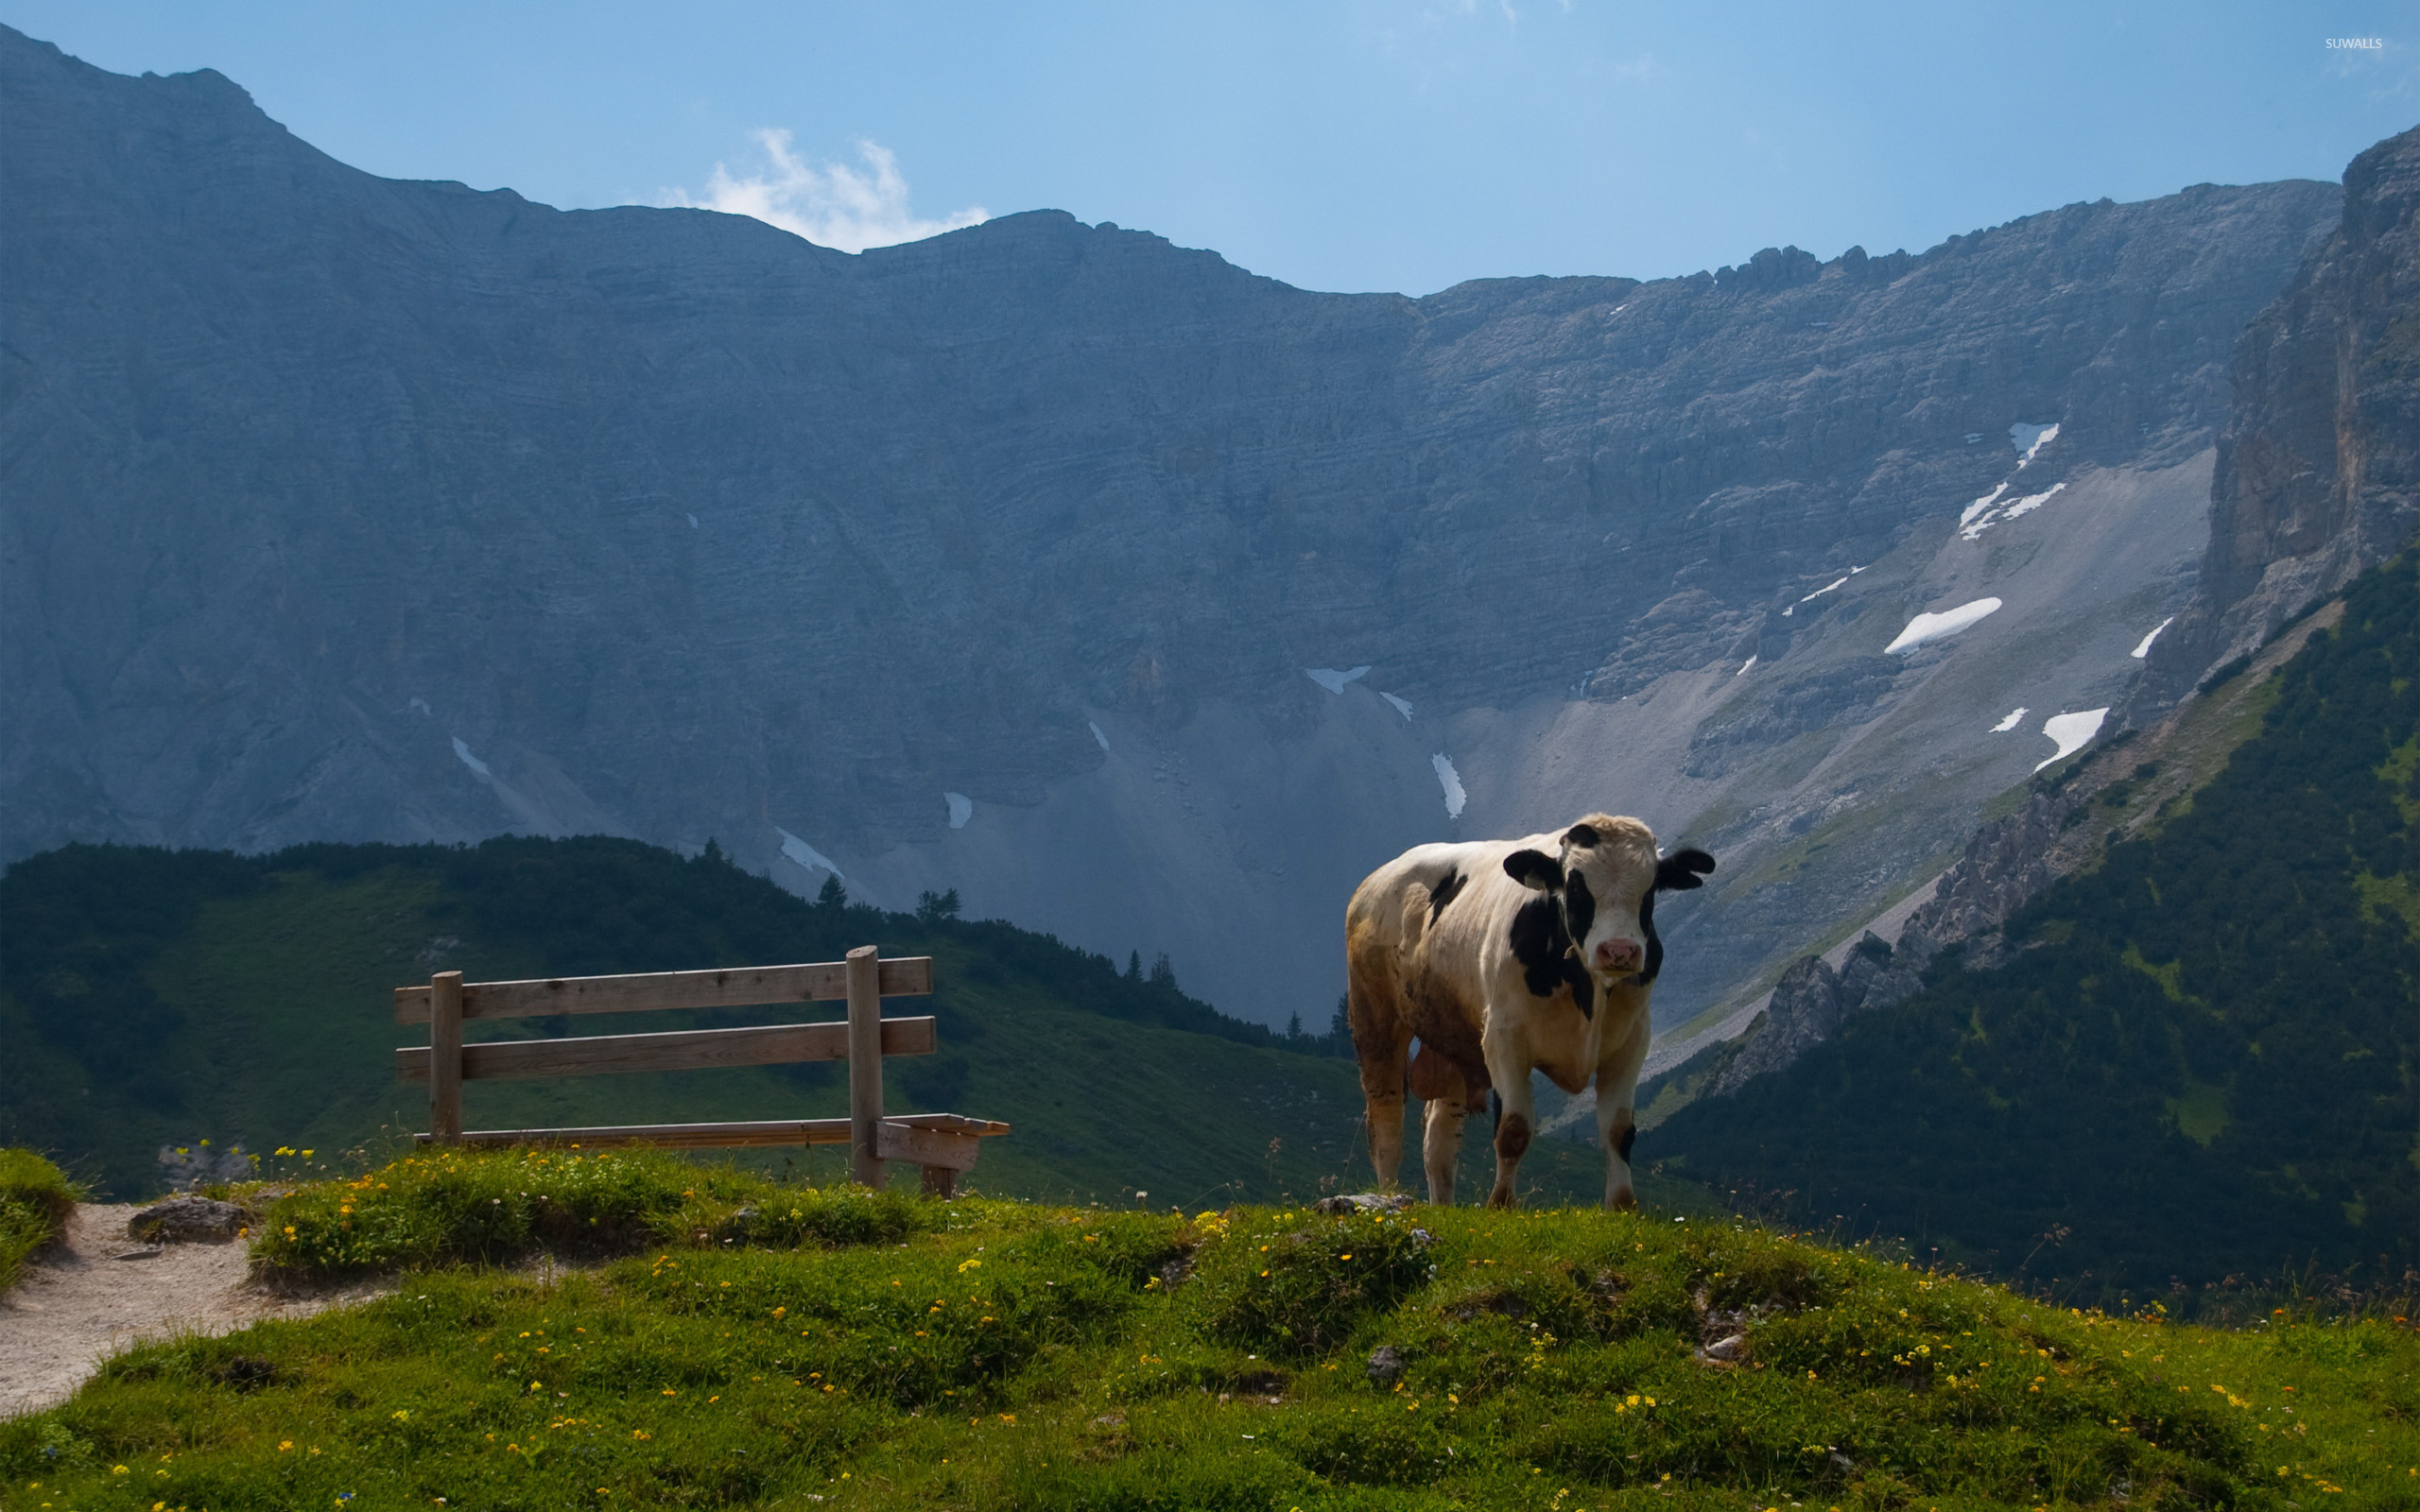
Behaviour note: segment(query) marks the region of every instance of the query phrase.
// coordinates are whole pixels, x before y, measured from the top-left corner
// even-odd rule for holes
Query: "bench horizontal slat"
[[[577,1144],[583,1147],[643,1143],[671,1148],[723,1148],[849,1143],[851,1120],[832,1119],[472,1131],[464,1131],[460,1143],[474,1147],[527,1143]],[[945,1113],[903,1115],[884,1120],[887,1130],[895,1126],[902,1134],[884,1140],[892,1148],[906,1148],[916,1135],[929,1133],[971,1144],[976,1139],[1009,1134],[1011,1125]],[[885,1157],[968,1169],[946,1157],[960,1153],[953,1150],[929,1162],[914,1153]],[[421,1144],[431,1143],[430,1135],[416,1135]]]
[[[713,1069],[741,1066],[847,1059],[848,1024],[837,1022],[566,1039],[493,1041],[462,1046],[463,1080]],[[936,1021],[929,1017],[881,1020],[883,1056],[926,1055],[937,1051]],[[398,1079],[422,1083],[428,1079],[431,1053],[428,1047],[400,1047],[394,1052]]]
[[[846,964],[831,962],[726,970],[463,984],[462,1017],[467,1020],[584,1013],[737,1007],[784,1003],[842,1001],[847,998]],[[885,997],[928,995],[933,988],[930,957],[882,959],[878,964],[878,991]],[[424,984],[393,989],[397,1023],[429,1022],[429,987]]]

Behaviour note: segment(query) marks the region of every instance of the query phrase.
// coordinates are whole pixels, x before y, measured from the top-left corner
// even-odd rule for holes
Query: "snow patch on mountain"
[[[1985,597],[1940,612],[1917,614],[1885,649],[1887,655],[1908,651],[1925,644],[1957,634],[2000,610],[2004,602],[1996,597]]]
[[[2053,755],[2037,765],[2034,770],[2038,772],[2073,753],[2090,742],[2099,731],[2109,711],[2105,708],[2053,715],[2046,721],[2042,732],[2056,743],[2057,748]]]
[[[1459,818],[1467,802],[1467,795],[1453,763],[1445,753],[1441,752],[1432,755],[1432,764],[1441,783],[1445,806],[1449,818]]]
[[[846,878],[836,864],[799,836],[778,826],[773,829],[780,839],[780,853],[806,870],[821,869],[831,871],[835,877]]]

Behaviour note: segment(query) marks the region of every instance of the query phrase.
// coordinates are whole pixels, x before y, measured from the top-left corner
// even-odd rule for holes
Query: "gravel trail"
[[[184,1332],[220,1335],[265,1318],[303,1316],[330,1306],[382,1295],[392,1286],[383,1280],[345,1289],[285,1296],[250,1282],[246,1244],[170,1244],[154,1251],[125,1234],[133,1205],[80,1205],[69,1221],[65,1241],[30,1260],[18,1285],[0,1298],[0,1418],[39,1411],[67,1399],[109,1359],[139,1343]]]

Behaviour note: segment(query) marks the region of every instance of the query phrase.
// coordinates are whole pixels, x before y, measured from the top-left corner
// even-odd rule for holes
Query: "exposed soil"
[[[109,1359],[141,1342],[184,1333],[222,1334],[265,1318],[302,1316],[336,1305],[381,1295],[392,1286],[385,1280],[305,1293],[267,1289],[250,1279],[246,1244],[170,1244],[155,1249],[126,1237],[132,1205],[80,1205],[71,1218],[63,1241],[29,1260],[19,1284],[0,1299],[0,1418],[38,1411],[67,1399]]]

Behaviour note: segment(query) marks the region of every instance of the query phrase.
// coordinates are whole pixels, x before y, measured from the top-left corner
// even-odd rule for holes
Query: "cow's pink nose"
[[[1599,964],[1604,969],[1614,971],[1637,971],[1642,964],[1643,951],[1637,942],[1626,939],[1608,939],[1600,942],[1595,950]]]

